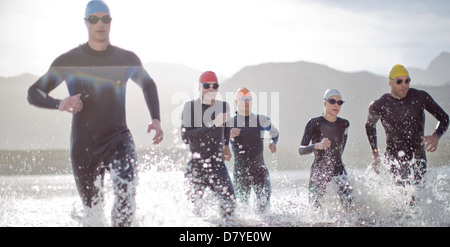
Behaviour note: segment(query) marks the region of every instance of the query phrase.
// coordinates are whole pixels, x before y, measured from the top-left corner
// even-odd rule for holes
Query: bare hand
[[[373,163],[372,161],[372,166],[376,174],[379,174],[380,172],[378,167],[380,162],[380,161],[377,157],[375,160],[375,157]]]
[[[233,138],[240,135],[240,133],[241,129],[237,128],[232,128],[230,134],[230,139],[234,139]]]
[[[227,115],[223,113],[219,113],[214,120],[214,124],[216,127],[220,127],[228,120]]]
[[[75,114],[79,112],[83,109],[83,103],[80,98],[81,96],[81,94],[76,94],[78,95],[72,96],[66,97],[66,98],[60,101],[59,107],[58,107],[60,111],[66,111],[70,113]]]
[[[377,151],[373,151],[373,159],[372,166],[376,174],[377,174],[381,173],[379,171],[380,160],[379,155]]]
[[[440,137],[436,134],[432,134],[434,135],[424,136],[421,137],[422,139],[421,145],[425,145],[425,150],[429,152],[433,152],[437,150],[438,145]]]
[[[224,158],[226,161],[230,161],[232,157],[232,154],[230,149],[228,145],[225,145],[224,148],[223,152],[224,156]]]
[[[157,131],[153,139],[153,144],[158,144],[162,142],[163,138],[163,131],[161,127],[160,122],[158,119],[154,119],[153,118],[152,123],[149,124],[148,127],[147,133],[149,133],[153,130]]]
[[[269,144],[269,148],[272,153],[276,153],[277,149],[276,144],[272,142]]]
[[[315,145],[315,149],[322,150],[328,149],[330,147],[331,143],[331,141],[327,138],[323,138],[320,143],[316,143]]]

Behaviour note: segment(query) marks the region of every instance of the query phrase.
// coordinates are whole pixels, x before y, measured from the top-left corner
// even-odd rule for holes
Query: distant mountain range
[[[426,70],[415,68],[410,68],[409,71],[413,79],[414,77],[414,83],[419,85],[428,86],[441,86],[450,84],[450,53],[446,52],[442,52],[439,56],[434,59],[429,65]]]
[[[364,127],[368,104],[389,91],[386,76],[380,76],[365,71],[350,73],[339,71],[323,65],[306,62],[296,62],[294,63],[268,63],[245,67],[230,78],[220,76],[221,86],[219,93],[233,105],[230,99],[237,88],[244,86],[253,91],[257,99],[254,103],[254,109],[271,116],[280,129],[279,148],[289,148],[295,150],[299,143],[308,119],[323,114],[323,93],[328,88],[336,88],[341,91],[346,102],[343,107],[340,116],[350,121],[349,142],[357,144],[368,145]],[[26,98],[28,87],[38,79],[36,75],[24,74],[16,77],[0,78],[0,91],[2,120],[0,124],[0,149],[55,149],[68,148],[69,142],[71,115],[63,112],[40,109],[29,105]],[[179,64],[149,63],[144,65],[158,85],[165,139],[163,147],[173,147],[180,144],[179,127],[180,112],[184,102],[197,96],[200,71]],[[450,114],[450,102],[447,97],[450,91],[450,53],[443,52],[431,62],[426,70],[409,68],[412,79],[412,87],[426,90]],[[150,119],[142,94],[138,86],[130,80],[127,95],[127,110],[128,124],[133,133],[138,148],[150,147],[152,135],[146,134],[146,126]],[[50,94],[61,99],[67,95],[67,88],[62,85]],[[427,113],[427,133],[431,133],[436,125],[435,119]],[[450,140],[447,133],[444,138]],[[382,129],[379,123],[380,134]],[[382,138],[378,142],[384,142]]]
[[[295,63],[270,63],[246,67],[227,80],[223,88],[226,91],[232,91],[241,86],[246,87],[257,95],[268,91],[269,97],[271,92],[278,92],[279,102],[279,113],[267,111],[273,118],[274,115],[279,118],[280,138],[280,143],[290,146],[299,144],[307,122],[310,118],[320,116],[323,112],[323,95],[327,88],[335,88],[341,91],[345,102],[339,116],[349,120],[351,125],[349,131],[349,143],[368,145],[364,126],[370,102],[378,98],[385,93],[390,92],[386,76],[381,76],[366,72],[345,73],[322,65],[305,62]],[[430,93],[434,98],[446,111],[450,113],[450,102],[447,98],[450,91],[450,74],[446,83],[439,81],[438,86],[423,85],[419,85],[420,81],[413,79],[412,87],[423,89]],[[436,125],[436,119],[427,113],[426,133],[432,133]],[[383,135],[380,134],[379,142],[381,146],[384,141]],[[378,124],[379,133],[384,133],[380,124]]]

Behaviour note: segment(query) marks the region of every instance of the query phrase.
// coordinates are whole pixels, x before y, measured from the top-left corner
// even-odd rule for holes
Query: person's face
[[[341,97],[337,95],[332,95],[334,96],[330,96],[327,100],[326,99],[324,105],[326,114],[327,114],[338,117],[337,116],[341,110],[341,106],[338,102],[342,101]],[[332,104],[333,103],[335,104]]]
[[[111,24],[111,20],[108,14],[107,14],[103,12],[96,12],[98,13],[93,13],[86,21],[85,20],[88,31],[89,39],[90,40],[98,42],[105,42],[109,41],[109,36]],[[95,19],[99,18],[101,19],[95,21],[99,21],[94,24],[89,21],[91,19]],[[109,20],[110,21],[106,21],[104,20]],[[105,23],[105,22],[109,22],[110,23]]]
[[[399,76],[389,81],[390,91],[393,96],[400,99],[405,98],[409,90],[410,82],[411,80],[409,76]]]
[[[218,88],[219,84],[216,82],[206,82],[204,83],[199,85],[203,99],[209,101],[214,100],[216,97],[218,92]],[[217,88],[214,88],[215,87]]]
[[[252,97],[250,93],[245,94],[243,93],[238,93],[235,103],[236,103],[238,112],[242,114],[251,112],[252,102]]]

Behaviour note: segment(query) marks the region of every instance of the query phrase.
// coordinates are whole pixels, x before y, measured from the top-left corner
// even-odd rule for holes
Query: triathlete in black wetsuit
[[[226,122],[229,118],[229,104],[215,99],[218,89],[218,81],[214,72],[208,71],[201,75],[200,80],[201,94],[199,99],[190,101],[185,104],[182,115],[181,137],[184,143],[188,144],[192,155],[191,159],[187,165],[185,176],[188,180],[190,186],[188,194],[192,202],[195,203],[202,199],[206,188],[210,188],[220,200],[220,207],[222,216],[227,217],[233,215],[235,206],[235,195],[234,190],[225,162],[231,158],[231,152],[229,148],[229,142],[230,128],[226,126]]]
[[[318,201],[326,192],[326,186],[333,179],[339,187],[338,194],[344,207],[348,208],[352,202],[351,194],[352,190],[351,186],[348,180],[348,176],[343,163],[342,158],[347,139],[347,135],[349,124],[347,120],[337,117],[343,102],[340,92],[335,89],[330,89],[325,92],[325,114],[319,117],[313,118],[307,123],[299,150],[300,155],[306,155],[314,152],[315,158],[311,168],[309,188],[310,196],[310,203],[317,207],[320,205]]]
[[[390,93],[385,94],[379,99],[374,101],[370,104],[366,124],[366,131],[372,150],[374,157],[374,169],[378,173],[379,158],[378,154],[376,124],[380,119],[386,134],[386,149],[385,156],[387,161],[391,166],[390,170],[394,176],[397,183],[401,185],[409,184],[420,185],[423,180],[426,170],[427,164],[425,151],[435,151],[438,145],[439,138],[444,134],[448,127],[449,123],[449,117],[445,112],[433,99],[426,91],[409,88],[410,77],[406,69],[400,65],[396,65],[391,70],[389,77]],[[424,110],[426,110],[440,122],[432,136],[424,136],[425,116]]]
[[[246,88],[239,88],[236,93],[237,114],[233,117],[231,121],[234,127],[231,131],[231,137],[232,149],[235,157],[234,162],[234,184],[237,198],[247,204],[253,187],[257,198],[257,209],[259,213],[264,213],[270,204],[271,186],[269,172],[265,164],[263,152],[264,148],[264,132],[268,131],[272,140],[268,147],[273,153],[276,152],[276,146],[279,135],[278,131],[267,116],[251,113],[251,106],[252,97],[250,91]]]
[[[162,139],[162,132],[159,122],[160,116],[158,95],[155,83],[142,66],[138,57],[133,53],[109,44],[109,32],[110,20],[108,7],[102,1],[90,1],[86,9],[87,26],[90,34],[88,43],[82,45],[58,57],[52,64],[48,72],[30,87],[28,93],[28,99],[31,104],[48,109],[58,109],[73,113],[71,137],[71,161],[77,187],[84,206],[90,208],[102,202],[102,195],[98,184],[103,184],[105,169],[110,170],[116,198],[112,213],[112,223],[116,226],[129,226],[132,222],[133,215],[135,211],[135,180],[137,176],[137,159],[134,142],[126,123],[125,112],[125,94],[127,81],[131,78],[142,88],[153,122],[149,127],[149,131],[154,128],[157,132],[154,141],[158,144]],[[63,100],[54,99],[48,94],[64,81],[66,82],[70,96]],[[104,45],[104,49],[94,49],[90,46],[98,47]]]

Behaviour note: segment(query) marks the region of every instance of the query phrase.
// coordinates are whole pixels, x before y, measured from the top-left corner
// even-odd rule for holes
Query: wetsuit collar
[[[84,43],[86,44],[81,45],[82,50],[88,54],[97,57],[104,57],[108,56],[112,54],[115,48],[115,47],[110,44],[108,46],[105,50],[101,51],[98,51],[91,48],[88,43]]]
[[[339,118],[338,116],[336,119],[336,121],[332,122],[327,119],[326,119],[324,115],[320,116],[324,119],[322,120],[325,120],[325,122],[332,125],[337,123]]]
[[[389,92],[390,93],[388,93],[391,98],[396,100],[399,101],[403,101],[409,98],[412,93],[411,90],[412,89],[414,88],[409,88],[409,89],[405,97],[401,98],[401,99],[394,96]]]
[[[254,113],[252,112],[249,113],[249,115],[244,115],[240,114],[237,110],[236,112],[236,115],[243,116],[247,117],[254,116]]]
[[[209,106],[215,105],[216,102],[215,98],[212,102],[212,104],[208,104],[204,103],[202,99],[200,98],[196,99],[198,100],[198,103],[199,101],[202,105]]]

